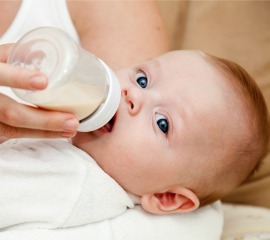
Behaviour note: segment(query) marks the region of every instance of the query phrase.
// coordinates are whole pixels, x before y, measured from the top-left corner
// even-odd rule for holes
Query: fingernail
[[[75,136],[76,134],[76,132],[61,132],[61,136],[64,138],[71,138]]]
[[[78,122],[78,121],[74,119],[70,119],[66,121],[63,126],[63,130],[66,131],[72,131],[70,132],[76,131],[77,128],[79,123]]]
[[[45,88],[47,83],[47,79],[44,76],[40,75],[36,75],[30,78],[30,86],[35,89],[43,89]]]

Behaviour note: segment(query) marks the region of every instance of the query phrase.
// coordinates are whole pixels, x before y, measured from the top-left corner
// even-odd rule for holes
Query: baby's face
[[[213,149],[217,149],[215,145],[222,132],[229,114],[227,106],[226,99],[230,94],[228,87],[224,83],[224,77],[198,53],[193,51],[172,52],[138,66],[117,72],[122,90],[120,106],[117,112],[112,128],[109,132],[104,128],[88,133],[78,133],[72,142],[78,147],[90,154],[104,170],[120,184],[125,190],[138,195],[149,193],[166,191],[167,187],[172,187],[179,183],[185,184],[189,183],[195,184],[195,178],[201,174],[208,174],[210,165],[205,162],[211,161]],[[224,135],[222,144],[226,147],[228,136]]]

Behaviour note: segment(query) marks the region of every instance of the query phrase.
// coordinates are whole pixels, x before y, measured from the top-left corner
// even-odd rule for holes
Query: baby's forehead
[[[157,58],[163,58],[167,60],[168,61],[172,60],[173,61],[174,61],[180,58],[182,59],[189,60],[193,60],[193,61],[197,59],[200,60],[204,59],[204,56],[206,56],[204,52],[196,50],[175,50],[177,51],[172,51],[168,52],[163,55],[162,55]]]
[[[207,61],[207,55],[200,51],[190,50],[180,50],[176,51],[172,51],[151,60],[147,62],[148,65],[158,70],[162,69],[164,71],[169,71],[168,74],[178,74],[180,75],[184,73],[188,73],[194,75],[199,75],[204,74],[204,77],[209,76],[205,74],[213,73],[213,69],[216,75],[218,71],[219,72],[217,67],[209,61]]]
[[[204,55],[205,55],[203,52],[195,50],[176,50],[174,51],[170,51],[162,55],[146,60],[143,64],[145,64],[156,65],[158,61],[159,62],[170,63],[172,60],[172,62],[176,61],[180,59],[191,60],[199,59],[203,59]]]

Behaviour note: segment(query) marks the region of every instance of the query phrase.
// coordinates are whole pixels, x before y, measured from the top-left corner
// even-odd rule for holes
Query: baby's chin
[[[71,139],[72,144],[78,148],[82,150],[88,154],[92,156],[91,151],[92,153],[92,148],[91,143],[90,145],[91,140],[88,134],[89,133],[82,133],[78,132],[76,136]]]
[[[100,138],[100,137],[97,131],[93,131],[95,132],[78,132],[72,139],[72,144],[79,148],[84,148],[84,146],[89,145],[97,139]]]

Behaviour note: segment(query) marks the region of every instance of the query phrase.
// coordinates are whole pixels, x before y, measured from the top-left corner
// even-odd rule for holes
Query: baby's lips
[[[103,128],[97,129],[104,133],[108,133],[112,131],[111,130],[112,128],[110,123],[107,123],[107,124],[102,127]]]
[[[116,113],[114,116],[109,122],[99,129],[98,130],[104,133],[110,133],[112,130],[115,123],[116,117]]]

